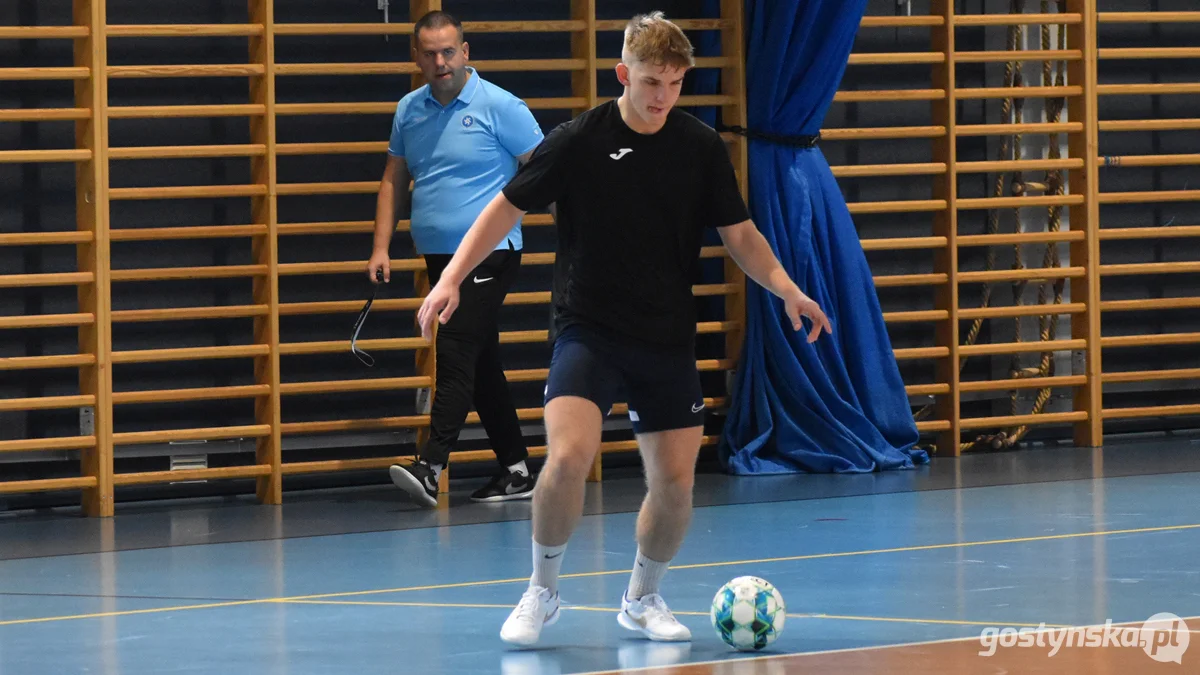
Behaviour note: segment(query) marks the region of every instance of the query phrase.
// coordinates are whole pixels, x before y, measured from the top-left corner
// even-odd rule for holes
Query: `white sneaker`
[[[537,642],[543,627],[555,623],[560,615],[559,593],[551,594],[548,589],[538,586],[530,586],[524,593],[519,603],[506,620],[500,632],[501,639],[507,643],[523,646],[530,646]]]
[[[627,596],[623,596],[622,609],[618,615],[618,622],[627,629],[640,632],[652,640],[662,642],[682,642],[691,640],[691,631],[674,617],[661,595],[655,593],[644,596],[637,600],[630,600]]]

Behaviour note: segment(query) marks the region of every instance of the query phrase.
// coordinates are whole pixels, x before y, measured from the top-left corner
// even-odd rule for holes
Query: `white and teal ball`
[[[725,643],[740,651],[753,651],[762,650],[774,642],[783,631],[786,617],[786,606],[780,593],[772,584],[761,578],[749,576],[732,579],[719,590],[713,600],[710,615],[714,629]]]

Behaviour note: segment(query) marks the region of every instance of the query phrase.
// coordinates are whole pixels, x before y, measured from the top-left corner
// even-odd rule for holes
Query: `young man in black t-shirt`
[[[510,644],[531,645],[559,615],[558,576],[566,544],[582,512],[585,481],[601,441],[601,422],[622,387],[628,398],[631,421],[642,453],[648,490],[637,521],[638,553],[617,621],[657,641],[689,641],[690,631],[675,619],[657,590],[669,563],[679,549],[690,521],[695,465],[702,437],[703,401],[694,350],[696,316],[691,285],[706,227],[717,228],[729,254],[750,277],[781,298],[796,331],[804,315],[813,323],[809,341],[832,329],[821,309],[794,284],[748,216],[726,148],[718,133],[684,112],[673,110],[686,70],[694,65],[691,43],[677,26],[656,13],[635,17],[626,28],[624,51],[615,72],[626,90],[619,100],[601,105],[554,129],[516,176],[481,214],[417,314],[427,336],[436,317],[443,324],[456,309],[460,280],[489,253],[524,212],[555,203],[558,236],[553,298],[557,331],[545,396],[548,457],[535,491],[533,518],[533,573],[529,587],[501,629],[501,638]]]

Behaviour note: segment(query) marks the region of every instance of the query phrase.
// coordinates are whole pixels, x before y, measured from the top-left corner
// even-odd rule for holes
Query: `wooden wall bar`
[[[291,23],[279,20],[273,0],[249,0],[246,24],[108,24],[103,0],[76,0],[75,26],[0,27],[0,39],[65,39],[77,44],[74,67],[0,69],[0,79],[72,79],[76,84],[76,108],[51,110],[0,110],[0,121],[75,119],[78,141],[75,149],[0,152],[0,162],[73,162],[79,167],[77,232],[0,234],[0,246],[74,245],[80,254],[77,272],[0,276],[0,287],[15,288],[73,285],[80,289],[78,313],[0,318],[0,330],[78,325],[80,353],[0,359],[0,370],[74,368],[81,374],[79,395],[0,400],[0,412],[89,407],[95,410],[95,433],[62,438],[0,441],[0,452],[83,450],[79,478],[0,482],[0,494],[80,489],[89,515],[113,515],[113,486],[253,477],[261,503],[281,503],[284,476],[382,468],[410,457],[372,455],[293,461],[282,451],[287,439],[332,433],[413,430],[418,444],[427,436],[428,409],[413,415],[366,419],[298,419],[289,416],[289,402],[299,397],[323,399],[369,392],[408,395],[433,389],[435,349],[415,332],[415,310],[430,285],[420,257],[393,259],[391,293],[374,304],[373,321],[392,321],[397,315],[414,326],[411,337],[361,340],[361,348],[391,357],[411,353],[416,372],[404,377],[372,377],[372,370],[350,370],[352,378],[312,380],[288,371],[289,359],[349,352],[349,341],[296,340],[281,324],[284,317],[348,325],[364,303],[360,295],[320,302],[284,302],[280,284],[364,275],[365,259],[319,261],[290,259],[282,253],[288,241],[333,236],[361,241],[367,254],[373,213],[362,212],[362,220],[285,222],[280,213],[297,201],[376,193],[378,181],[296,180],[287,161],[353,155],[380,166],[387,147],[386,124],[370,140],[312,142],[282,132],[285,120],[314,115],[351,129],[366,116],[391,116],[396,99],[362,101],[298,100],[293,85],[303,78],[409,74],[412,88],[422,83],[412,62],[303,62],[281,57],[280,41],[301,36],[328,38],[351,35],[409,43],[413,18],[442,6],[441,0],[411,0],[407,8],[391,4],[396,23]],[[484,75],[515,72],[570,72],[571,95],[551,98],[523,96],[531,109],[581,113],[602,101],[596,79],[610,76],[618,53],[599,53],[598,34],[623,30],[625,21],[597,16],[596,0],[569,0],[566,20],[553,21],[464,21],[467,34],[568,33],[571,57],[524,60],[474,58],[471,63]],[[186,443],[226,439],[253,442],[255,458],[248,464],[169,471],[114,472],[114,449],[145,444]],[[721,33],[723,56],[699,58],[701,68],[720,68],[724,86],[719,95],[684,98],[682,105],[721,107],[730,123],[745,124],[740,2],[724,2],[720,18],[677,19],[685,29]],[[119,120],[126,128],[144,122],[221,118],[246,120],[248,144],[109,147],[108,120]],[[246,320],[252,327],[244,344],[126,349],[111,348],[113,324]],[[223,184],[108,186],[110,165],[194,160],[199,158],[247,161],[250,181]],[[161,63],[108,65],[105,49],[115,42],[166,38],[179,42],[212,37],[247,40],[244,63],[179,63],[164,51]],[[241,79],[248,83],[243,100],[216,104],[184,100],[147,105],[108,106],[107,83],[117,79],[183,80],[198,89],[213,81]],[[162,425],[113,431],[125,408],[166,401],[184,405],[202,401],[242,401],[253,407],[253,420],[229,426]],[[111,294],[121,294],[126,284],[176,282],[204,287],[215,282],[248,284],[249,304],[175,307],[166,295],[154,309],[109,310]],[[250,206],[248,222],[131,227],[110,217],[109,201],[184,204],[203,200]],[[109,270],[109,247],[151,243],[181,247],[202,238],[249,246],[250,260],[243,264],[173,267],[150,256],[140,266]],[[141,388],[120,369],[137,364],[155,364],[167,372],[180,365],[216,359],[244,366],[249,383],[217,387]],[[744,290],[740,273],[727,261],[724,281],[696,286],[696,295],[724,297],[729,320],[701,322],[699,333],[728,335],[725,355],[698,361],[705,373],[733,369],[743,329]],[[544,343],[548,337],[544,328],[502,333],[503,344]],[[505,304],[547,306],[549,289],[511,294]],[[539,382],[546,378],[546,368],[509,370],[510,382]],[[739,138],[728,139],[745,186],[746,147]],[[525,253],[526,267],[552,265],[553,253]],[[454,463],[492,458],[486,450],[455,453]],[[530,214],[527,229],[553,225],[549,214]],[[721,247],[708,247],[703,254],[707,259],[728,259]],[[520,410],[523,421],[538,422],[541,408]],[[605,443],[604,451],[630,451],[630,442]],[[397,238],[407,238],[408,222],[400,221]],[[724,406],[725,396],[707,400],[712,409]],[[601,479],[599,457],[590,478]],[[473,412],[467,424],[480,423]]]
[[[413,363],[410,373],[375,376],[363,369],[344,379],[308,378],[288,368],[295,360],[348,352],[349,340],[297,339],[286,327],[288,321],[351,323],[363,297],[292,301],[280,287],[363,275],[364,260],[299,259],[290,244],[339,237],[366,242],[373,227],[369,212],[317,223],[292,216],[300,203],[374,194],[378,180],[323,180],[288,170],[295,162],[356,156],[379,164],[387,145],[383,131],[353,140],[312,140],[287,131],[292,121],[318,117],[344,130],[394,112],[396,100],[343,101],[301,96],[304,79],[408,75],[419,86],[418,70],[408,61],[365,63],[300,58],[280,45],[299,36],[384,38],[407,44],[414,17],[441,6],[441,0],[414,0],[391,11],[399,23],[300,23],[278,20],[273,0],[249,0],[246,24],[108,24],[103,0],[75,0],[73,25],[0,27],[0,40],[68,40],[75,46],[73,66],[0,68],[0,80],[72,81],[74,107],[0,110],[0,123],[67,120],[75,123],[75,147],[0,152],[2,163],[67,163],[76,166],[76,230],[0,233],[0,247],[75,247],[78,266],[70,272],[0,275],[0,289],[77,287],[78,311],[0,318],[0,330],[77,327],[77,351],[0,359],[0,371],[75,369],[79,378],[78,394],[0,400],[0,411],[91,409],[93,422],[76,436],[0,440],[0,452],[81,451],[79,476],[0,482],[0,493],[78,489],[88,515],[113,515],[113,486],[253,477],[261,503],[280,504],[285,476],[385,467],[406,457],[368,455],[297,461],[282,450],[289,439],[332,433],[411,430],[421,442],[428,426],[428,411],[371,419],[302,419],[289,412],[296,399],[331,401],[363,392],[417,393],[432,390],[436,353],[416,332],[362,342],[362,347]],[[1200,368],[1125,368],[1121,354],[1147,348],[1195,348],[1200,332],[1139,334],[1120,329],[1121,316],[1200,309],[1200,296],[1102,297],[1103,283],[1196,274],[1198,260],[1112,261],[1106,244],[1200,239],[1198,223],[1128,223],[1129,205],[1153,207],[1197,201],[1200,191],[1184,184],[1151,190],[1106,190],[1102,177],[1119,171],[1200,165],[1200,153],[1118,155],[1105,149],[1119,134],[1200,130],[1198,119],[1106,119],[1101,113],[1105,97],[1188,97],[1200,92],[1200,83],[1106,82],[1103,64],[1164,58],[1194,63],[1200,49],[1157,45],[1105,47],[1105,25],[1200,22],[1200,12],[1097,12],[1095,0],[1054,0],[1021,14],[959,14],[951,0],[933,0],[929,16],[866,16],[859,33],[903,30],[927,34],[912,50],[855,50],[846,71],[928,68],[928,79],[906,86],[843,87],[834,102],[874,119],[891,106],[927,106],[927,115],[902,125],[832,124],[822,132],[824,147],[925,143],[929,152],[896,161],[833,162],[839,181],[927,180],[927,191],[887,200],[847,199],[859,219],[887,217],[928,226],[904,236],[863,237],[879,291],[918,299],[908,305],[884,304],[888,328],[909,335],[895,350],[909,381],[918,428],[941,456],[1015,445],[1034,429],[1059,426],[1083,446],[1101,444],[1107,421],[1199,415],[1196,402],[1123,408],[1105,405],[1111,389],[1137,383],[1197,380]],[[595,0],[564,0],[563,17],[552,21],[466,21],[467,34],[561,34],[569,37],[570,53],[542,59],[476,58],[480,73],[570,73],[570,95],[526,98],[531,109],[577,114],[605,100],[602,85],[618,55],[600,45],[625,25]],[[682,105],[718,107],[726,124],[746,125],[742,1],[722,0],[720,18],[679,19],[686,29],[719,32],[722,53],[698,61],[722,74],[719,92],[683,99]],[[242,465],[180,471],[114,472],[114,447],[223,439],[253,440],[253,460]],[[128,128],[141,122],[229,118],[246,121],[246,143],[110,147],[110,121]],[[723,298],[725,319],[700,323],[700,333],[724,335],[725,354],[698,362],[705,373],[733,370],[744,336],[744,278],[720,247],[709,247],[703,256],[724,261],[724,279],[695,287],[697,296]],[[248,327],[243,344],[114,348],[113,326],[183,321],[244,321]],[[108,64],[109,46],[138,39],[185,41],[199,37],[246,40],[244,63],[178,63],[164,53],[161,63]],[[114,202],[182,204],[215,199],[248,206],[247,221],[130,228],[112,216]],[[177,185],[122,183],[111,187],[110,172],[137,163],[165,164],[201,158],[247,162],[249,181]],[[252,412],[238,424],[142,428],[121,423],[123,410],[150,402],[242,401]],[[244,283],[249,302],[209,306],[175,305],[113,310],[125,287],[148,281],[193,284]],[[217,104],[185,100],[109,106],[111,80],[186,81],[198,89],[216,81],[246,81],[244,98]],[[154,259],[110,269],[116,247],[153,242],[166,248],[201,239],[240,242],[250,255],[238,263],[166,267]],[[229,386],[136,388],[123,369],[140,363],[167,367],[217,359],[245,368],[244,382]],[[392,294],[375,302],[374,312],[410,323],[428,284],[422,259],[414,256],[393,260]],[[748,179],[745,139],[726,135],[744,190]],[[511,307],[546,306],[550,293],[544,289],[510,294]],[[545,342],[544,328],[504,332],[509,346]],[[510,370],[513,382],[541,382],[547,372],[543,367]],[[553,264],[553,253],[525,253],[528,268]],[[458,452],[454,461],[491,460],[488,451]],[[530,214],[529,229],[552,226],[549,214]],[[536,424],[543,411],[529,407],[520,417]],[[604,445],[609,452],[633,448],[624,441]],[[727,405],[727,394],[707,401],[714,409]],[[400,221],[397,239],[407,237],[408,222]],[[991,49],[978,49],[980,30]]]

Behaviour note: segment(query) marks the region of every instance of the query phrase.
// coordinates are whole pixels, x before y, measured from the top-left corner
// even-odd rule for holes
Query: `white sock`
[[[523,460],[507,467],[509,471],[514,473],[518,473],[528,478],[530,474],[525,461]]]
[[[557,583],[565,550],[566,544],[558,546],[544,546],[533,540],[533,574],[531,578],[531,585],[548,588],[552,595],[558,591]]]
[[[669,562],[661,562],[652,560],[644,556],[639,547],[627,592],[628,599],[633,600],[639,599],[647,595],[659,592],[659,585],[669,566]]]
[[[440,477],[446,465],[440,464],[428,464],[434,474],[435,481],[440,481]]]

